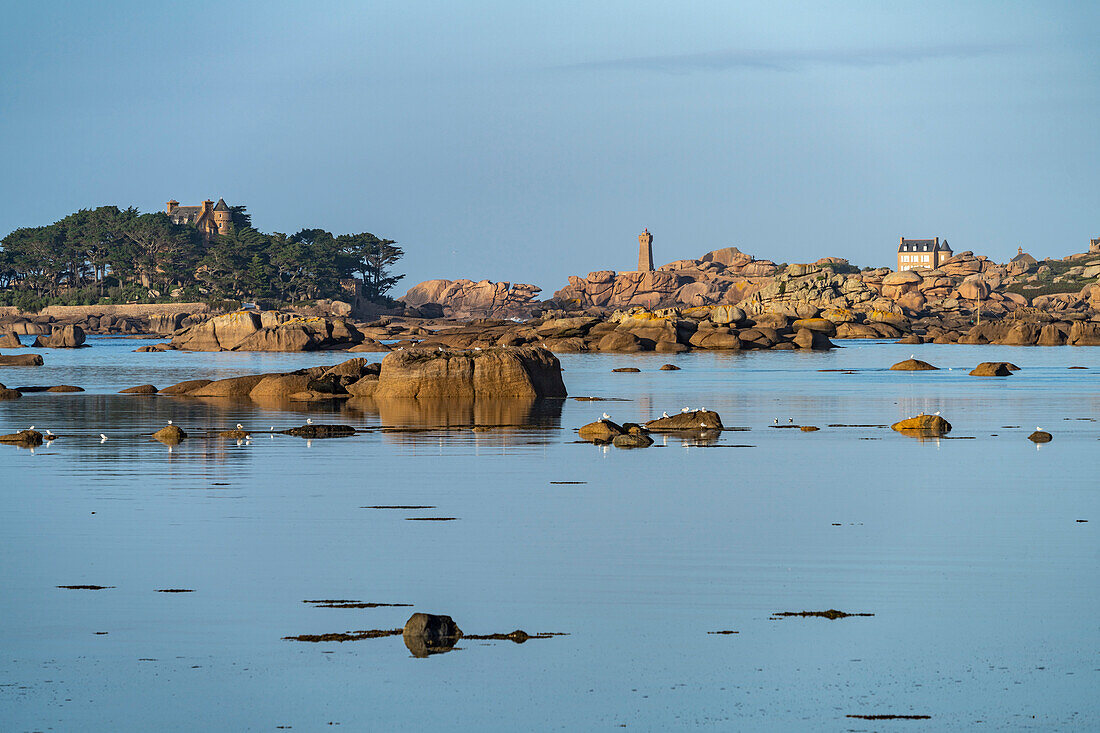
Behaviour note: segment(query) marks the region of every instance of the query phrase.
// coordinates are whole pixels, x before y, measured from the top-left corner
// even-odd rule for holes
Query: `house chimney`
[[[166,213],[171,215],[178,206],[180,202],[173,200],[169,200],[166,205]]]

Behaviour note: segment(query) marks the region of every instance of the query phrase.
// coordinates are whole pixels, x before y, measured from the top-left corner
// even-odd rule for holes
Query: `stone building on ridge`
[[[178,201],[171,200],[166,203],[166,212],[174,224],[184,224],[193,226],[201,232],[204,238],[208,240],[215,234],[228,234],[230,224],[232,220],[232,212],[221,197],[216,204],[212,201],[206,200],[197,206],[180,206]]]
[[[935,269],[954,255],[946,239],[941,243],[938,237],[931,239],[907,239],[901,236],[898,250],[897,267],[897,272],[920,268]]]

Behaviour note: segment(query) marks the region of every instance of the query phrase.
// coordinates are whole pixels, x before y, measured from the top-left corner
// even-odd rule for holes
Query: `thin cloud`
[[[731,50],[691,54],[635,57],[585,62],[556,67],[561,69],[590,70],[653,71],[672,74],[721,71],[740,69],[782,72],[798,72],[812,67],[835,66],[865,68],[902,65],[942,59],[968,59],[1004,53],[1014,47],[1003,45],[991,45],[966,44],[902,48],[830,49],[795,51]]]

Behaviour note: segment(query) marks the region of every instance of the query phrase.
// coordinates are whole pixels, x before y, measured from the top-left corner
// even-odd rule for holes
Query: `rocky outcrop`
[[[525,313],[533,303],[541,288],[530,284],[483,281],[476,282],[466,279],[453,280],[429,280],[413,286],[400,300],[410,307],[434,306],[440,308],[442,315],[460,318],[476,316],[508,317],[518,312]],[[429,317],[431,311],[420,314]]]
[[[17,355],[0,355],[0,366],[40,366],[45,362],[39,354],[19,354]]]
[[[50,336],[39,336],[32,345],[36,347],[53,348],[78,348],[84,345],[86,337],[84,330],[78,325],[62,325],[51,332]]]
[[[422,399],[459,398],[463,399],[502,398],[528,399],[566,397],[559,360],[550,352],[538,347],[496,347],[482,350],[412,349],[391,352],[384,358],[378,384],[373,395],[377,398],[415,398]]]
[[[288,314],[272,312],[239,311],[213,318],[178,332],[172,338],[172,348],[196,351],[304,351],[349,348],[363,342],[363,335],[358,329],[344,320],[319,317],[295,317]]]

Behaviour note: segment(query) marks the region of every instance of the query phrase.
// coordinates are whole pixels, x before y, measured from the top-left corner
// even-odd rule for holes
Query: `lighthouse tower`
[[[652,247],[653,235],[649,232],[647,227],[644,232],[638,236],[639,244],[639,250],[638,271],[643,272],[649,272],[654,270],[653,266]]]

